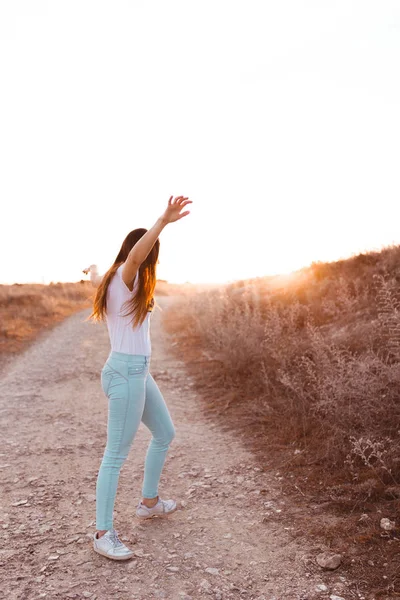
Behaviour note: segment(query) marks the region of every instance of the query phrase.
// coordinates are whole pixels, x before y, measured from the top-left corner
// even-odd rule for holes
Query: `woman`
[[[153,295],[156,282],[156,269],[160,245],[158,237],[165,226],[186,216],[190,211],[181,212],[191,201],[182,196],[176,197],[171,196],[165,211],[151,229],[135,229],[127,235],[113,264],[101,279],[94,264],[84,270],[85,274],[90,271],[92,284],[98,286],[91,318],[106,321],[111,345],[111,352],[101,372],[102,389],[108,398],[107,442],[96,484],[96,530],[93,540],[94,551],[114,560],[124,560],[133,557],[133,552],[121,542],[113,525],[113,512],[120,470],[125,461],[141,421],[148,427],[152,434],[146,456],[141,500],[136,508],[136,516],[146,519],[155,515],[167,516],[176,510],[176,501],[164,500],[158,496],[158,486],[167,451],[175,433],[174,427],[167,407],[159,389],[149,372],[151,349],[149,330],[151,312],[154,305]]]

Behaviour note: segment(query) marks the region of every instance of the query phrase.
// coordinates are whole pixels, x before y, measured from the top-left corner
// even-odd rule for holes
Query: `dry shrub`
[[[0,285],[0,351],[2,355],[16,352],[25,347],[27,343],[33,340],[40,331],[60,321],[74,312],[90,306],[93,288],[86,280],[78,283],[57,283],[48,285],[30,284]]]
[[[400,246],[330,264],[315,264],[291,277],[262,278],[233,284],[185,298],[164,313],[164,323],[175,339],[173,347],[180,358],[184,357],[200,392],[199,397],[206,414],[223,428],[230,428],[250,448],[262,468],[274,472],[279,468],[280,484],[297,509],[293,517],[297,535],[320,539],[335,550],[353,556],[341,566],[361,589],[371,592],[367,597],[387,599],[400,596],[400,579],[398,563],[400,488]],[[382,515],[396,521],[396,529],[385,533],[379,525]],[[292,503],[288,502],[285,509],[290,513]],[[328,515],[333,525],[326,526]]]
[[[18,351],[26,347],[27,343],[31,342],[41,330],[48,328],[77,311],[91,306],[95,290],[88,281],[82,280],[76,283],[51,283],[50,285],[28,284],[0,285],[0,355],[4,356]],[[156,295],[185,295],[195,293],[199,288],[190,284],[176,285],[161,280],[157,281]]]
[[[164,318],[183,344],[197,343],[202,361],[202,379],[206,379],[215,409],[236,408],[247,424],[252,424],[254,435],[264,432],[265,445],[276,443],[298,448],[315,464],[337,476],[356,481],[366,469],[388,485],[400,483],[400,401],[400,356],[399,267],[393,256],[400,258],[400,249],[396,247],[335,263],[316,265],[302,271],[283,286],[276,278],[253,280],[246,285],[243,281],[185,299]],[[380,448],[380,455],[370,452],[368,463],[360,450],[366,440],[375,449]],[[238,419],[232,426],[242,429],[244,420]],[[388,273],[388,263],[394,270]]]

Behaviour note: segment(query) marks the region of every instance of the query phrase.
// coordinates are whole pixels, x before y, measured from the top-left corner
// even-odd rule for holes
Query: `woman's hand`
[[[189,214],[190,211],[181,212],[185,206],[192,202],[186,197],[180,196],[173,199],[172,195],[168,202],[168,206],[163,214],[149,230],[138,240],[129,253],[122,270],[122,278],[127,287],[131,290],[137,272],[140,266],[149,254],[160,234],[166,225],[180,219]]]
[[[82,270],[85,275],[90,275],[90,280],[91,284],[95,287],[99,286],[102,280],[102,276],[100,274],[99,276],[97,265],[93,264],[88,267]]]
[[[186,197],[181,196],[173,198],[173,196],[171,196],[168,202],[168,206],[163,215],[162,218],[166,223],[171,223],[176,221],[191,213],[189,211],[181,212],[186,205],[193,203]]]
[[[83,269],[82,273],[83,272],[86,275],[93,271],[97,272],[97,265],[92,264],[87,268]]]

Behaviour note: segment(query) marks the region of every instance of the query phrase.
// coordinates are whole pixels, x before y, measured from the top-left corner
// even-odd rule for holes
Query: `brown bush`
[[[231,425],[241,429],[245,421],[255,436],[263,432],[266,446],[274,443],[296,448],[327,473],[334,473],[337,480],[356,480],[367,470],[387,486],[400,484],[400,401],[400,313],[399,309],[400,247],[391,247],[384,250],[329,264],[314,264],[289,278],[261,278],[222,287],[184,300],[165,317],[168,326],[186,346],[194,343],[201,349],[198,360],[210,364],[206,374],[214,410],[236,410],[242,417]]]
[[[78,283],[57,283],[48,285],[30,284],[0,285],[0,354],[7,354],[19,351],[35,338],[39,331],[50,326],[77,311],[90,306],[93,288],[86,280]]]
[[[40,331],[51,326],[77,311],[91,306],[95,291],[89,281],[82,280],[76,283],[51,283],[50,285],[28,284],[0,285],[0,355],[4,356],[22,349],[35,338]],[[171,284],[160,279],[157,283],[156,295],[182,295],[193,294],[198,288],[189,284],[179,285]]]
[[[290,276],[261,278],[240,282],[185,298],[164,314],[165,325],[175,338],[173,350],[186,360],[188,370],[196,382],[205,414],[221,427],[231,429],[250,448],[262,468],[273,473],[278,469],[283,492],[294,499],[294,506],[304,508],[294,513],[295,535],[320,539],[330,547],[354,557],[341,568],[372,597],[386,599],[400,596],[400,581],[398,560],[400,485],[400,247],[389,247],[378,253],[374,252],[329,264],[315,264]],[[395,530],[385,534],[379,525],[382,515],[396,522]]]

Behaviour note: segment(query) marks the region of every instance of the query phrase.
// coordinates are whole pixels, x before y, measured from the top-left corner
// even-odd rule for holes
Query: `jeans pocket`
[[[128,377],[132,377],[145,374],[146,366],[144,363],[142,364],[135,365],[131,364],[128,366]]]

